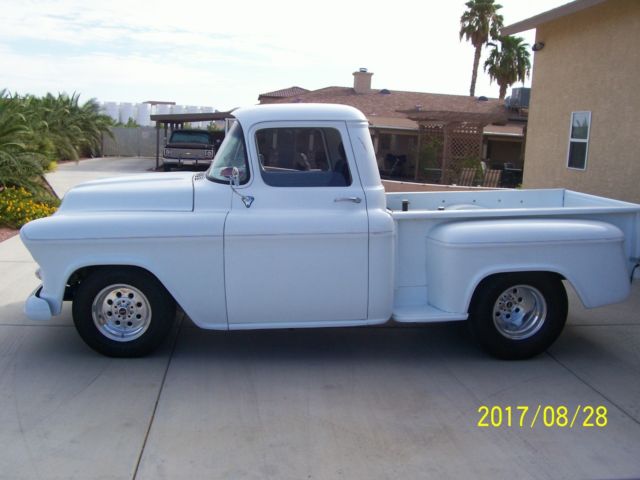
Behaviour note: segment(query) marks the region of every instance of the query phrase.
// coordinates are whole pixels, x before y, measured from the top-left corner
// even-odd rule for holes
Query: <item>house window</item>
[[[380,148],[383,150],[390,150],[391,148],[391,135],[389,134],[380,134],[379,140],[380,142]]]
[[[578,112],[572,112],[571,117],[570,135],[567,166],[572,169],[586,169],[591,118],[591,111],[580,111]]]

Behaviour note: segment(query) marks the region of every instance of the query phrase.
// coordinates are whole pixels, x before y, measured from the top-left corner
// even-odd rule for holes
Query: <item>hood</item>
[[[73,188],[66,193],[59,211],[69,213],[76,211],[163,211],[184,212],[193,210],[193,172],[177,172],[175,173],[152,173],[104,179],[83,183]]]

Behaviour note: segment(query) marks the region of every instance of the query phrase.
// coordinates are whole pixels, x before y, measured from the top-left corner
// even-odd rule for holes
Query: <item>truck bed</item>
[[[439,224],[468,220],[516,219],[520,218],[589,220],[605,222],[618,227],[624,234],[624,250],[629,262],[629,273],[640,256],[640,205],[610,199],[562,189],[519,190],[482,190],[447,192],[395,192],[386,194],[387,207],[394,220],[397,236],[395,258],[395,300],[393,310],[393,318],[400,322],[425,321],[439,321],[455,319],[466,320],[466,314],[440,311],[429,304],[429,287],[426,272],[429,268],[427,250],[427,238],[431,230]],[[408,211],[403,211],[402,202],[408,202]]]

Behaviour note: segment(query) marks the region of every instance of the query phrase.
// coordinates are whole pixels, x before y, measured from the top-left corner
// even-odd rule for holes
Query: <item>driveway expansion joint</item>
[[[554,356],[548,349],[545,353],[550,357],[557,363],[566,370],[578,380],[590,389],[599,395],[629,418],[636,424],[640,425],[640,420],[637,419],[630,413],[621,406],[588,382],[573,370],[567,365]]]
[[[136,480],[141,463],[155,418],[160,399],[164,388],[168,372],[174,355],[178,340],[184,320],[184,314],[180,313],[178,323],[165,369],[162,378],[161,382],[146,432],[144,438],[143,443],[138,456],[132,478],[132,480]]]

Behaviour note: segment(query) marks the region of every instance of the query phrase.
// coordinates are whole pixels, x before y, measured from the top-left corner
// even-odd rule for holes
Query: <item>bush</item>
[[[42,197],[35,197],[29,191],[24,188],[7,187],[0,191],[0,226],[6,226],[12,228],[19,228],[30,221],[51,215],[56,211],[59,201]]]

